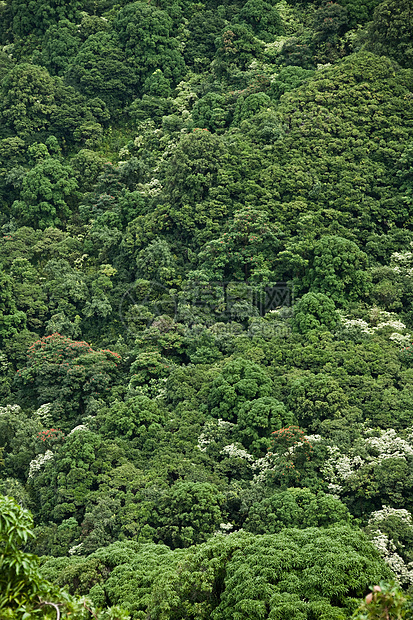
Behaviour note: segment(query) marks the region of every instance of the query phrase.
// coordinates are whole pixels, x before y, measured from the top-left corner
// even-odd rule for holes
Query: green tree
[[[59,323],[59,334],[61,330],[63,336],[78,337],[81,333],[81,317],[88,301],[90,300],[89,290],[83,273],[79,270],[72,268],[68,261],[61,258],[49,260],[45,265],[43,271],[46,277],[46,281],[44,285],[44,289],[47,295],[49,314],[50,318],[46,326],[47,330],[56,333],[56,330],[51,330],[51,327]]]
[[[339,4],[332,2],[330,2],[315,11],[313,26],[315,33],[315,37],[317,41],[328,41],[331,43],[337,42],[337,37],[343,35],[346,29],[348,22],[348,17],[346,9]]]
[[[364,23],[370,20],[374,10],[380,3],[380,0],[340,0],[339,4],[343,5],[347,9],[350,19],[350,24],[352,27],[356,24]]]
[[[163,200],[166,204],[157,208],[156,217],[162,230],[172,230],[179,239],[185,239],[185,244],[198,247],[210,238],[223,222],[230,205],[228,186],[229,182],[227,168],[228,152],[223,140],[206,130],[198,129],[182,137],[170,160],[165,172]]]
[[[312,70],[314,67],[314,63],[311,31],[306,30],[299,36],[294,36],[287,39],[281,48],[283,64],[287,66],[299,66],[306,70]]]
[[[211,616],[216,620],[229,620],[235,612],[240,620],[259,615],[263,618],[292,617],[307,619],[314,617],[326,617],[336,620],[344,620],[354,608],[354,596],[357,592],[362,594],[373,575],[386,575],[390,573],[379,561],[376,553],[359,532],[344,526],[335,526],[328,529],[285,530],[273,538],[269,536],[257,537],[245,550],[236,552],[227,567],[225,585],[220,604]]]
[[[209,538],[218,528],[222,518],[221,509],[224,498],[216,486],[208,483],[178,481],[162,496],[156,509],[157,514],[154,524],[156,531],[156,538],[172,548],[180,548],[203,542]]]
[[[58,21],[58,24],[54,24],[48,28],[43,38],[42,51],[38,59],[39,63],[45,66],[52,75],[56,75],[63,76],[71,60],[76,54],[81,43],[79,32],[75,24],[66,19]]]
[[[257,93],[252,93],[245,98],[243,97],[239,97],[236,104],[234,114],[233,124],[238,125],[243,121],[253,117],[261,111],[266,109],[268,110],[272,105],[270,97],[266,94],[262,92]]]
[[[209,63],[213,59],[216,49],[215,42],[223,30],[225,23],[224,19],[215,11],[207,10],[200,10],[192,14],[188,26],[190,37],[184,49],[184,56],[188,65],[195,65],[197,68],[202,61],[202,67],[205,62]]]
[[[210,92],[205,95],[196,102],[192,111],[192,119],[196,128],[206,128],[211,131],[219,131],[224,129],[229,117],[226,101],[224,96],[218,93]]]
[[[138,269],[137,273],[138,277],[144,277],[163,285],[172,285],[174,278],[176,261],[173,256],[168,244],[165,240],[158,237],[144,248],[138,255],[136,261]]]
[[[144,85],[144,90],[147,94],[152,96],[161,98],[165,98],[169,97],[172,93],[170,82],[164,75],[161,69],[156,69],[152,74],[146,78]]]
[[[3,453],[3,458],[2,477],[12,479],[19,480],[25,482],[29,473],[30,463],[35,457],[39,447],[39,441],[38,436],[44,428],[43,424],[48,421],[41,418],[43,417],[37,413],[31,415],[23,412],[18,405],[9,405],[1,408],[0,424],[1,438],[0,442]]]
[[[245,403],[257,399],[271,396],[272,390],[272,382],[262,367],[251,361],[239,358],[226,363],[221,372],[213,382],[208,397],[208,403],[212,415],[232,422],[236,421],[238,413],[239,407]]]
[[[142,449],[149,439],[150,444],[146,449],[153,450],[161,432],[162,425],[165,421],[165,413],[159,405],[157,401],[152,400],[146,396],[134,396],[126,402],[116,402],[108,409],[103,409],[98,413],[98,418],[101,422],[101,432],[105,435],[112,439],[119,437],[127,438],[133,444],[139,445]]]
[[[247,0],[238,14],[238,18],[240,22],[248,24],[254,33],[258,38],[267,42],[271,42],[275,36],[283,34],[284,30],[281,17],[278,11],[271,3],[264,0]]]
[[[250,507],[247,520],[243,526],[246,530],[258,534],[273,534],[279,532],[286,527],[292,527],[302,529],[308,527],[328,527],[335,523],[348,522],[350,515],[346,506],[338,499],[321,491],[316,494],[305,488],[290,488],[290,489],[276,493],[270,497],[255,503]]]
[[[287,403],[289,407],[294,413],[300,424],[307,428],[316,429],[323,420],[330,420],[345,417],[349,410],[348,397],[336,379],[330,375],[326,376],[322,373],[317,374],[309,373],[296,379],[291,383]]]
[[[413,47],[412,43],[413,27],[413,20],[410,0],[386,0],[378,5],[375,9],[372,20],[369,26],[369,46],[375,53],[389,56],[398,62],[403,67],[413,67]]]
[[[52,593],[52,586],[41,578],[37,558],[20,550],[33,534],[33,521],[29,512],[18,505],[12,498],[0,494],[0,592],[0,608],[3,618],[21,618],[32,613],[41,616],[46,616],[45,610],[46,606],[57,608],[56,602],[46,602]]]
[[[270,221],[270,218],[266,212],[246,207],[242,210],[236,211],[233,217],[227,222],[226,231],[219,238],[207,243],[199,254],[200,263],[202,268],[213,274],[213,278],[220,281],[239,280],[249,282],[266,282],[272,278],[275,259],[275,253],[280,246],[279,231],[277,225]]]
[[[291,487],[299,486],[314,489],[320,488],[315,469],[320,463],[318,452],[302,430],[297,426],[291,425],[272,432],[268,455],[265,460],[269,466],[268,472],[265,468],[261,475],[268,488],[281,488],[285,490]]]
[[[346,53],[345,47],[341,38],[348,29],[348,12],[340,3],[328,2],[315,11],[312,26],[314,31],[313,38],[315,50],[315,59],[320,62],[333,62],[342,56]]]
[[[238,618],[299,618],[305,620],[316,617],[343,620],[354,610],[357,593],[361,596],[372,579],[389,578],[390,572],[379,558],[377,553],[361,533],[346,526],[334,526],[324,530],[313,528],[302,530],[285,529],[277,535],[256,536],[246,533],[233,534],[215,537],[186,556],[181,572],[168,575],[166,581],[155,579],[150,605],[152,616],[160,620],[164,614],[172,618],[179,618],[183,605],[193,615],[201,619],[228,620],[236,614]]]
[[[233,618],[235,612],[242,618],[298,618],[305,620],[316,617],[343,620],[351,614],[370,583],[377,583],[382,579],[391,579],[391,573],[362,533],[347,526],[335,525],[329,528],[286,529],[275,535],[255,536],[247,532],[213,536],[207,542],[189,549],[171,549],[161,544],[140,545],[132,542],[117,542],[85,558],[70,558],[49,559],[43,566],[44,574],[83,592],[90,590],[91,597],[106,598],[110,603],[121,601],[136,620],[149,614],[155,620],[182,618],[182,614],[202,620]]]
[[[386,617],[390,620],[400,620],[403,618],[411,619],[411,598],[406,596],[398,584],[393,581],[389,582],[380,581],[380,585],[370,586],[371,591],[365,598],[353,615],[351,620],[379,620]]]
[[[84,595],[90,591],[90,596],[98,602],[106,599],[113,600],[122,600],[134,619],[145,614],[148,607],[148,598],[151,594],[152,584],[158,579],[164,580],[169,578],[176,569],[179,562],[186,551],[178,550],[173,551],[164,545],[151,543],[145,544],[139,544],[131,541],[123,542],[118,541],[83,558],[50,558],[42,567],[43,571],[49,578],[58,579],[59,583],[67,586],[78,595]]]
[[[178,41],[172,36],[172,20],[165,11],[160,10],[153,6],[140,2],[134,2],[127,5],[120,10],[114,22],[114,27],[118,35],[122,47],[138,76],[140,88],[142,88],[145,80],[157,69],[161,69],[165,77],[173,83],[177,83],[184,74],[185,70],[185,64],[178,46]]]
[[[410,139],[410,128],[405,121],[410,88],[406,72],[395,72],[390,60],[364,52],[359,52],[321,71],[299,88],[285,95],[277,109],[287,127],[284,139],[276,146],[284,162],[278,167],[268,162],[272,186],[280,195],[280,200],[286,210],[288,226],[291,231],[300,229],[300,236],[305,235],[307,248],[317,228],[318,235],[339,236],[355,240],[361,249],[365,245],[362,231],[369,229],[372,233],[387,234],[391,227],[401,228],[408,217],[408,204],[403,198],[398,199],[400,179],[394,173],[395,167],[399,169],[401,155]],[[388,131],[387,150],[382,150],[380,137],[382,131]],[[373,152],[363,148],[371,138],[377,145]],[[392,125],[385,130],[384,126],[389,115],[393,117]],[[337,164],[336,175],[332,174],[330,166],[333,159]],[[352,141],[361,138],[360,151]],[[314,158],[314,152],[319,153],[316,167]],[[348,230],[352,231],[352,237],[348,237]],[[312,151],[306,151],[310,143]],[[295,237],[294,246],[299,242]]]
[[[7,619],[24,620],[28,618],[43,618],[48,619],[55,616],[64,619],[85,620],[92,618],[103,620],[128,620],[129,616],[124,611],[117,607],[100,613],[89,600],[77,600],[45,579],[42,574],[37,557],[21,550],[22,546],[27,544],[29,540],[33,535],[33,521],[29,512],[18,505],[14,498],[0,495],[0,611],[2,618]]]
[[[92,190],[105,168],[105,161],[99,154],[92,150],[88,149],[81,149],[72,160],[71,162],[79,187],[79,191],[83,192],[87,192]]]
[[[201,131],[197,130],[182,138],[170,163],[166,178],[166,188],[169,192],[173,202],[185,202],[189,201],[200,202],[207,197],[210,188],[217,184],[220,165],[225,161],[226,149],[219,137],[211,135],[208,131]]]
[[[134,95],[137,83],[136,69],[127,62],[127,56],[121,48],[116,33],[102,31],[91,35],[82,45],[67,67],[66,76],[67,81],[77,87],[81,92],[90,97],[101,97],[112,108],[118,108],[124,106]]]
[[[269,93],[272,98],[279,99],[284,93],[289,92],[297,88],[307,80],[311,78],[314,74],[314,71],[305,69],[299,66],[289,66],[281,69],[275,78],[271,82]]]
[[[283,403],[271,397],[262,397],[254,400],[243,403],[238,410],[237,421],[237,429],[236,434],[239,438],[242,444],[254,454],[263,455],[270,446],[269,434],[280,429],[293,421],[292,413],[287,411]]]
[[[88,343],[75,341],[57,334],[53,334],[35,342],[28,350],[26,366],[20,369],[17,374],[17,381],[20,386],[24,397],[39,404],[52,403],[55,420],[61,420],[62,429],[71,428],[74,421],[78,421],[87,413],[88,409],[96,398],[106,398],[106,393],[110,388],[113,376],[120,361],[120,355],[109,350],[94,351]]]
[[[243,23],[239,24],[234,23],[225,27],[223,32],[216,42],[216,52],[214,62],[214,72],[220,77],[225,77],[231,80],[231,72],[245,71],[250,64],[255,59],[260,59],[263,51],[264,43],[256,38],[250,28]]]
[[[94,112],[86,105],[84,99],[73,88],[66,86],[60,77],[51,77],[47,70],[43,67],[26,63],[19,63],[11,70],[1,84],[1,92],[3,96],[0,102],[0,112],[3,123],[2,131],[8,136],[12,133],[25,140],[34,135],[37,142],[40,136],[45,139],[51,134],[70,142],[74,141],[74,131],[85,123],[96,122],[94,114],[99,112],[99,120],[108,121],[107,113],[100,107],[94,106]]]
[[[58,160],[47,156],[30,170],[23,179],[20,195],[20,200],[13,202],[12,210],[16,218],[24,225],[28,225],[42,229],[60,224],[66,221],[71,212],[70,206],[76,196],[77,182],[72,168],[63,164]]]
[[[339,324],[339,316],[336,311],[334,301],[329,297],[322,293],[306,293],[294,307],[293,326],[297,331],[303,334],[311,330],[324,328],[328,330],[333,330]]]
[[[0,343],[0,347],[4,346],[5,341],[16,335],[19,329],[25,327],[26,321],[26,314],[17,308],[12,285],[12,279],[3,269],[2,265],[0,263]]]
[[[79,11],[82,7],[82,3],[78,0],[71,2],[64,0],[44,0],[31,4],[26,3],[21,0],[11,0],[7,5],[5,13],[5,17],[14,34],[20,37],[25,37],[32,34],[41,35],[53,24],[57,23],[61,20],[66,20],[75,21]]]
[[[54,107],[55,82],[46,69],[38,66],[22,63],[13,68],[2,83],[3,104],[1,110],[3,121],[21,137],[25,138],[32,133],[45,130],[50,125],[50,115],[53,111]]]
[[[36,503],[37,514],[41,523],[46,524],[50,522],[60,524],[66,519],[74,517],[79,525],[83,522],[87,508],[92,509],[95,504],[99,502],[98,491],[100,485],[115,468],[125,461],[123,450],[118,446],[105,440],[99,435],[80,425],[67,435],[62,445],[45,454],[47,458],[39,459],[37,463],[33,465],[29,481],[31,493]],[[89,525],[83,532],[83,538],[87,537],[93,527]],[[106,485],[105,501],[111,503],[110,493]],[[103,504],[100,509],[105,509]],[[107,540],[102,543],[107,544]]]
[[[302,285],[307,286],[311,292],[325,294],[338,304],[343,304],[348,300],[363,299],[369,291],[370,275],[367,270],[368,264],[368,256],[353,242],[337,236],[325,236],[315,243],[310,255],[308,268],[302,277]]]

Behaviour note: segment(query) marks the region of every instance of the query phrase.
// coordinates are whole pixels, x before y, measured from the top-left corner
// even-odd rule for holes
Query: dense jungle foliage
[[[412,617],[413,579],[413,0],[203,0],[150,0],[2,0],[0,10],[0,618],[101,618],[105,620],[334,620]]]

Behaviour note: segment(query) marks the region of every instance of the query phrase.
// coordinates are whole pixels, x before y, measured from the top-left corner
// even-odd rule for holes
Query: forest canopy
[[[174,1],[3,0],[0,11],[0,617],[26,620],[33,617],[114,620],[284,620],[367,620],[411,618],[413,586],[413,5],[412,0],[234,0]]]

